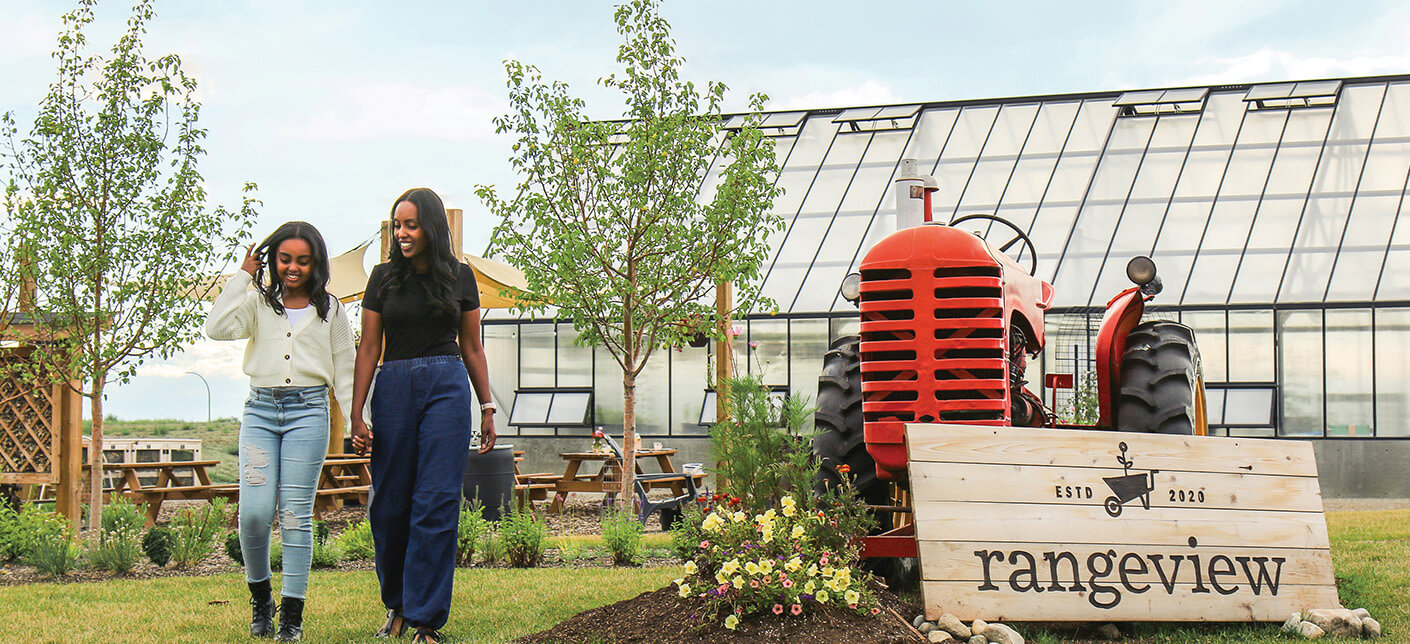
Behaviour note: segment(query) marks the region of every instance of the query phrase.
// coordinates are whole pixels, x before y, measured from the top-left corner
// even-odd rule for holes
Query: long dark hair
[[[422,252],[427,254],[427,279],[423,280],[427,299],[433,314],[456,313],[456,307],[453,292],[460,261],[451,248],[451,239],[448,221],[442,200],[435,192],[427,188],[412,188],[397,198],[392,207],[392,218],[395,219],[395,209],[401,202],[410,202],[417,208],[419,225],[426,240],[425,248]],[[399,291],[407,278],[414,270],[411,260],[403,255],[399,244],[393,243],[389,252],[390,276],[388,284],[390,289]]]
[[[313,258],[308,284],[310,300],[320,318],[327,321],[331,298],[326,290],[331,271],[325,242],[317,229],[311,224],[301,221],[292,221],[281,225],[256,248],[256,255],[265,260],[254,276],[254,284],[269,306],[278,314],[284,314],[282,281],[278,278],[275,266],[279,246],[286,240],[297,238],[307,242],[311,249]],[[263,278],[267,269],[269,274],[268,285]]]

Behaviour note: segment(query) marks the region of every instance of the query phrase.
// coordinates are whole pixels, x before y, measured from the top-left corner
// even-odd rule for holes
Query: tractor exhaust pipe
[[[938,185],[933,176],[920,174],[917,159],[902,159],[897,177],[894,181],[898,230],[918,226],[932,221],[931,194],[938,191]]]

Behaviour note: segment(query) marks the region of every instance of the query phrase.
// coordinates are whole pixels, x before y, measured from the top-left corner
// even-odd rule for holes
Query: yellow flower
[[[683,598],[690,596],[691,590],[689,584],[681,584],[679,587],[679,596]]]
[[[697,570],[697,566],[694,561],[687,561],[684,566],[685,571],[687,575],[692,575],[696,574]]]
[[[805,535],[805,529],[800,525],[795,525],[791,533],[791,538],[795,540],[800,540],[804,539]]]
[[[762,520],[773,522],[777,515],[774,509],[770,508],[764,512],[762,516]]]
[[[772,541],[773,537],[773,532],[771,527],[765,527],[761,532],[761,542],[768,543]]]
[[[807,574],[811,577],[815,577],[818,573],[818,568],[816,564],[810,564],[809,569],[808,567]]]
[[[732,575],[740,569],[740,565],[737,558],[726,561],[723,565],[722,570],[723,574],[727,576]]]
[[[760,564],[760,568],[767,573],[771,573],[774,569],[775,565],[774,560],[766,559]]]
[[[752,576],[757,576],[761,572],[761,568],[757,563],[753,561],[748,561],[744,566],[745,571]]]
[[[712,513],[702,522],[702,529],[708,532],[716,532],[725,522],[718,514]]]
[[[808,594],[813,594],[816,589],[816,580],[809,580],[804,586],[804,592]]]
[[[795,506],[791,505],[785,505],[782,512],[785,517],[791,517],[795,516],[797,512]]]
[[[781,504],[785,507],[789,507],[794,506],[796,502],[794,498],[790,495],[785,495],[781,500]]]
[[[822,573],[824,577],[832,578],[835,575],[836,571],[832,566],[828,565],[822,569]]]
[[[744,582],[743,578],[739,576],[735,576],[732,580],[733,587],[737,589],[742,588]]]
[[[741,523],[745,521],[748,517],[744,512],[740,511],[735,511],[731,517],[732,520],[736,523]]]
[[[735,615],[731,613],[724,621],[724,625],[727,629],[734,630],[738,628],[739,618]]]
[[[715,578],[718,584],[724,584],[728,583],[728,577],[722,572],[717,572],[716,576]]]
[[[802,563],[799,557],[795,556],[787,561],[785,565],[786,570],[790,572],[795,572],[802,567]]]
[[[857,591],[853,590],[847,590],[844,596],[848,604],[856,604],[860,599],[860,595]]]
[[[829,593],[825,590],[819,590],[816,594],[816,598],[819,603],[827,603],[829,599]]]

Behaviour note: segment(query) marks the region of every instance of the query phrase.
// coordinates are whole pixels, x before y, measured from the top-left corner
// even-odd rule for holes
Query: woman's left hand
[[[481,442],[478,451],[479,454],[487,454],[494,447],[497,436],[494,425],[494,410],[482,410],[481,432],[480,436]]]

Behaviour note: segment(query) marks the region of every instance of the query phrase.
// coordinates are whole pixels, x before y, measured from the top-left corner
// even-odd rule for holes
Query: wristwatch
[[[490,411],[492,412],[497,411],[497,405],[492,401],[490,402],[482,403],[480,407],[482,411]]]

